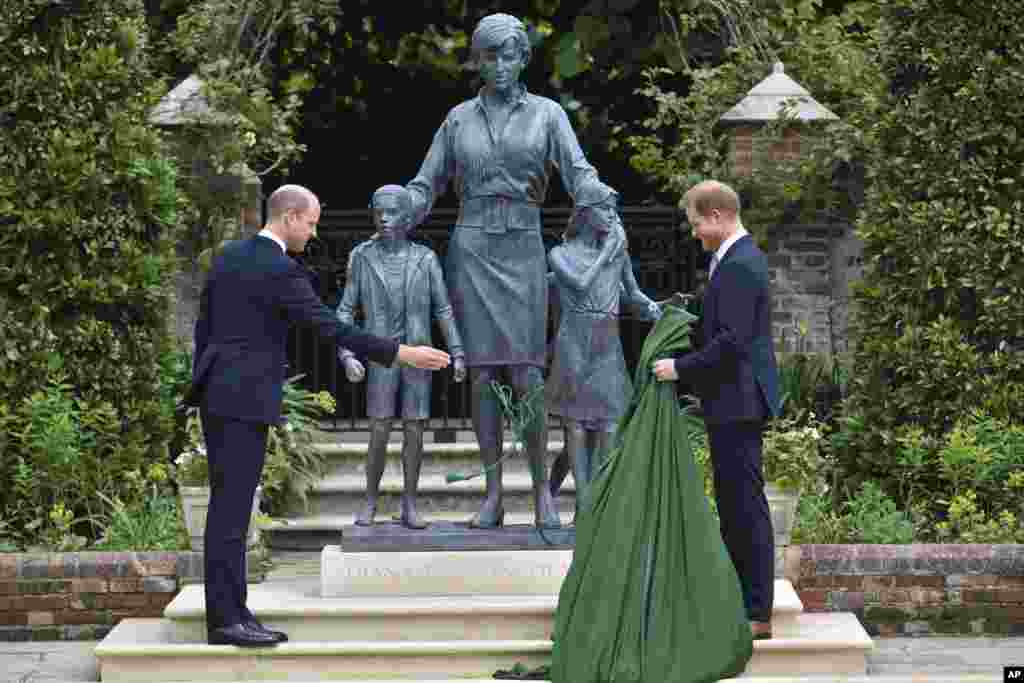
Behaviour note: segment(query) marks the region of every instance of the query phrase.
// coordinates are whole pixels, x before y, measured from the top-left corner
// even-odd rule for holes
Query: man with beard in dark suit
[[[342,323],[316,296],[302,267],[285,252],[302,252],[315,231],[320,215],[320,203],[309,189],[287,184],[273,193],[268,202],[269,221],[257,236],[228,244],[216,255],[204,286],[195,333],[195,361],[192,384],[186,403],[199,406],[208,456],[211,495],[204,541],[206,617],[209,643],[264,647],[288,640],[285,634],[264,628],[246,606],[245,544],[254,494],[264,465],[268,426],[280,420],[288,330],[293,323],[311,328],[321,337],[385,365],[394,364],[432,370],[448,367],[449,354],[426,346],[405,346]]]

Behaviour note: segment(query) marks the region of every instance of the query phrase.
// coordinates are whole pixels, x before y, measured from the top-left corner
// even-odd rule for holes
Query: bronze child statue
[[[640,309],[648,318],[657,319],[661,314],[659,307],[639,289],[627,250],[625,233],[617,211],[617,192],[594,179],[584,184],[577,194],[576,208],[570,220],[564,243],[551,249],[548,258],[559,301],[560,315],[551,370],[546,386],[548,411],[562,417],[565,425],[565,449],[572,467],[578,504],[586,496],[588,487],[631,396],[632,386],[626,371],[619,330],[620,302]]]
[[[430,248],[408,241],[413,216],[410,196],[403,186],[385,185],[374,192],[371,204],[377,235],[358,245],[351,253],[344,292],[337,309],[337,317],[344,322],[352,325],[356,308],[361,307],[365,318],[364,329],[406,344],[429,344],[431,337],[431,316],[437,319],[453,359],[455,381],[462,382],[466,373],[463,347],[437,257]],[[367,505],[355,522],[359,525],[372,525],[376,513],[380,482],[385,466],[387,444],[393,420],[400,416],[404,429],[402,457],[404,481],[400,515],[401,524],[411,528],[425,528],[428,524],[416,513],[416,494],[422,458],[423,433],[430,406],[431,372],[407,367],[389,367],[370,362],[367,385],[367,412],[372,426],[367,456]],[[367,376],[367,370],[351,351],[340,348],[339,355],[349,381],[360,382]]]

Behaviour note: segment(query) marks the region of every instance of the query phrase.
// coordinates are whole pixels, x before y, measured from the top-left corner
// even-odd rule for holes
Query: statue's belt
[[[481,196],[463,200],[456,228],[481,229],[489,233],[501,233],[528,230],[540,231],[542,226],[540,206],[531,202],[499,196]]]

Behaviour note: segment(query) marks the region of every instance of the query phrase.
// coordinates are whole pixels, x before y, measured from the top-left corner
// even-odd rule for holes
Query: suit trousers
[[[762,423],[758,421],[707,425],[716,502],[720,520],[721,534],[741,582],[745,606],[751,621],[770,621],[774,597],[774,536],[768,504],[764,489],[762,466]]]
[[[265,459],[268,429],[266,423],[248,422],[212,414],[203,405],[201,415],[208,459],[211,494],[204,536],[204,556],[206,619],[209,630],[236,624],[254,618],[246,606],[247,593],[246,576],[246,545],[254,495],[260,480]]]

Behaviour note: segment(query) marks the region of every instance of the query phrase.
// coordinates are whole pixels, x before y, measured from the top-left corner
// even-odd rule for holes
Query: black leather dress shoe
[[[269,634],[275,638],[278,643],[288,642],[288,636],[283,632],[270,629],[255,619],[252,619],[245,622],[243,622],[246,628],[256,632]]]
[[[267,647],[277,645],[278,640],[272,635],[247,628],[244,624],[241,623],[215,629],[208,632],[208,643],[212,645],[232,645],[242,647]]]

